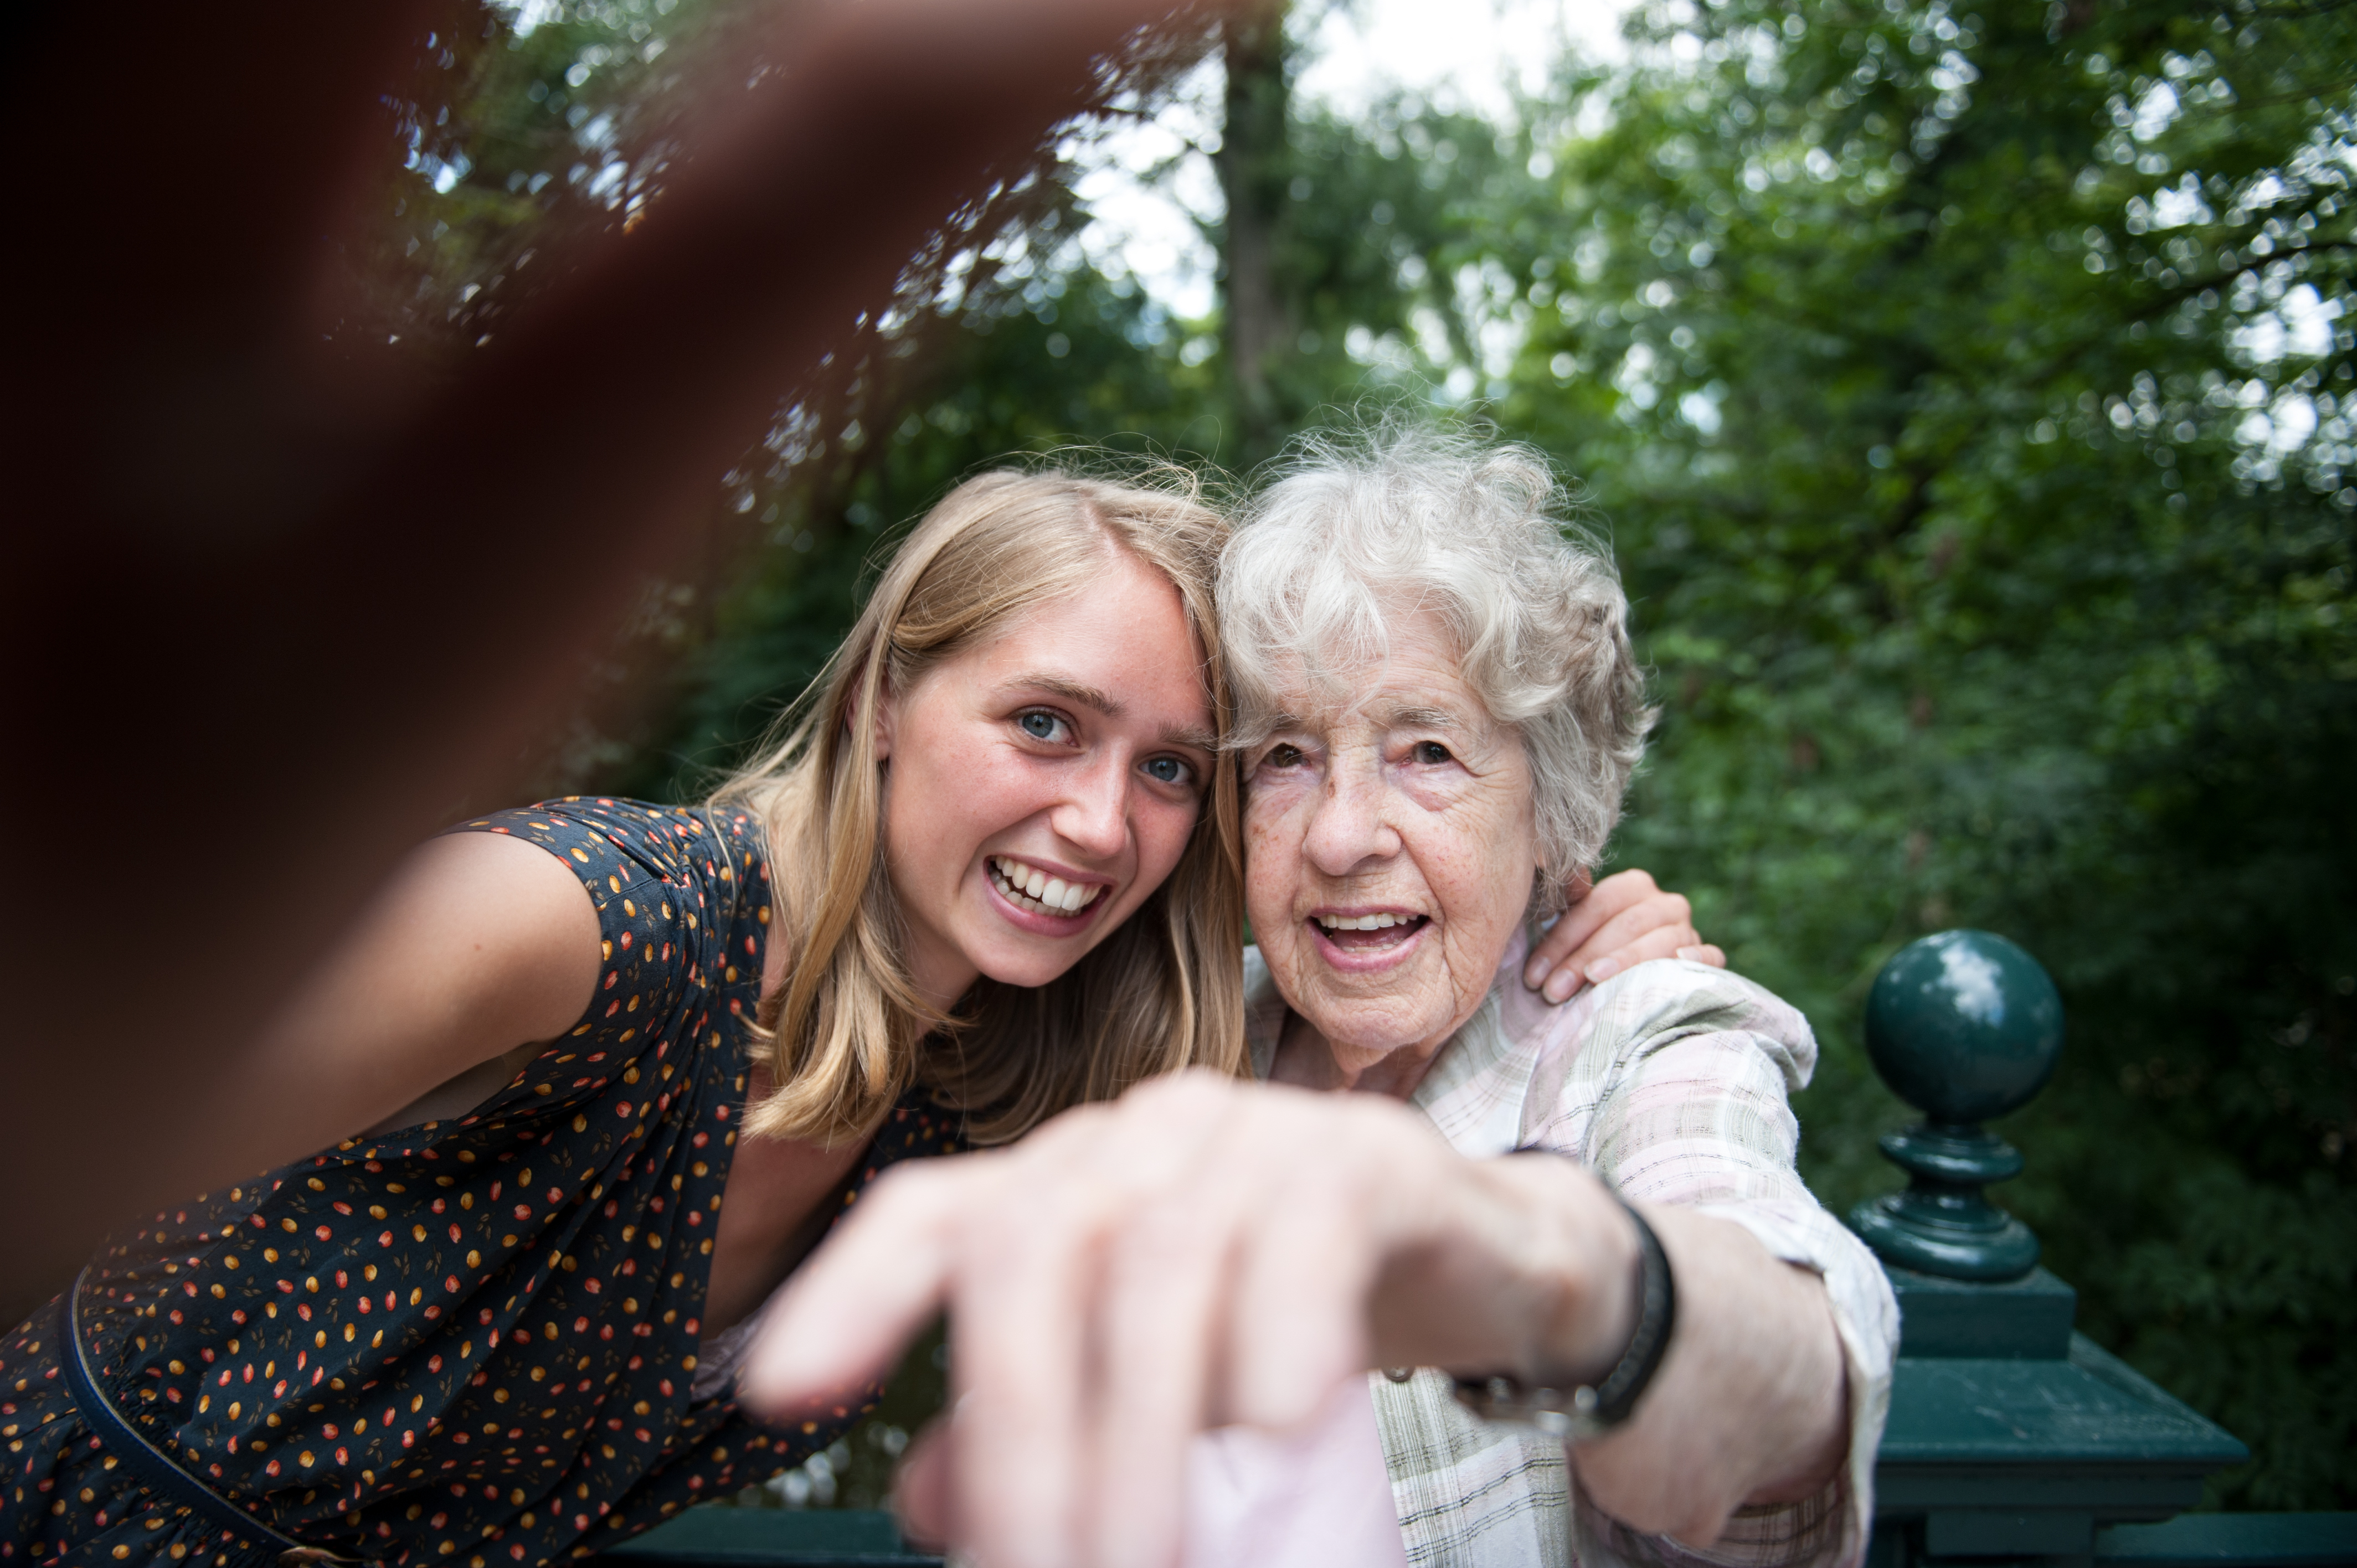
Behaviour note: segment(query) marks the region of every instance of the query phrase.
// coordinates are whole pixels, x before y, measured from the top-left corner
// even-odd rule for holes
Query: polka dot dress
[[[775,1475],[832,1441],[866,1406],[778,1430],[749,1422],[727,1399],[694,1402],[692,1391],[714,1234],[746,1088],[743,1024],[754,1012],[770,912],[767,867],[748,818],[621,800],[571,799],[464,825],[526,839],[566,860],[597,903],[606,955],[594,1001],[581,1021],[470,1115],[355,1141],[171,1210],[109,1243],[80,1287],[83,1339],[97,1384],[135,1427],[221,1496],[303,1544],[386,1564],[447,1563],[469,1568],[587,1556],[692,1504]],[[0,1342],[0,1563],[239,1563],[270,1559],[138,1484],[80,1416],[59,1367],[60,1314],[47,1308]],[[892,1113],[841,1197],[846,1205],[885,1165],[959,1147],[955,1118],[912,1094]]]

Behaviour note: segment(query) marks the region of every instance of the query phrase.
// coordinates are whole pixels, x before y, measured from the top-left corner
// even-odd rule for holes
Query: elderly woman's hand
[[[1605,1189],[1575,1162],[1546,1155],[1475,1162],[1458,1155],[1412,1111],[1381,1096],[1314,1094],[1192,1074],[1144,1085],[1116,1104],[1067,1113],[1012,1150],[899,1167],[885,1176],[791,1284],[754,1350],[740,1391],[750,1407],[789,1423],[888,1370],[906,1342],[945,1306],[951,1314],[955,1416],[912,1454],[901,1495],[912,1526],[996,1565],[1168,1564],[1178,1552],[1187,1445],[1200,1430],[1237,1423],[1280,1429],[1309,1420],[1345,1378],[1379,1364],[1600,1376],[1633,1332],[1638,1262],[1634,1228]],[[1630,1524],[1705,1544],[1749,1496],[1821,1482],[1840,1454],[1774,1413],[1796,1380],[1838,1407],[1841,1372],[1816,1280],[1776,1262],[1735,1226],[1680,1210],[1648,1208],[1681,1285],[1678,1338],[1634,1421],[1580,1454],[1590,1492]]]
[[[1662,890],[1648,872],[1631,867],[1591,885],[1584,875],[1569,889],[1570,906],[1534,947],[1524,967],[1523,983],[1553,1003],[1563,1003],[1588,984],[1598,984],[1638,964],[1654,959],[1679,958],[1724,968],[1727,955],[1717,946],[1703,941],[1692,922],[1691,904],[1682,894]]]
[[[1465,1161],[1407,1108],[1380,1097],[1322,1095],[1193,1075],[1146,1084],[1117,1104],[1068,1113],[1010,1151],[899,1167],[883,1177],[790,1286],[744,1373],[743,1398],[787,1421],[888,1369],[901,1348],[942,1307],[950,1309],[957,1416],[914,1458],[903,1496],[916,1523],[996,1564],[1167,1563],[1178,1541],[1186,1446],[1199,1430],[1233,1423],[1283,1428],[1310,1418],[1341,1380],[1377,1364],[1609,1366],[1633,1326],[1634,1230],[1596,1181],[1569,1161]]]

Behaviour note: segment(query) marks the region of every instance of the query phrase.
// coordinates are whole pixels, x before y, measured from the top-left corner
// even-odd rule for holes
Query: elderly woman
[[[1308,446],[1256,498],[1222,566],[1221,602],[1241,709],[1247,905],[1255,936],[1246,1030],[1258,1087],[1195,1076],[1063,1117],[1018,1149],[890,1176],[791,1288],[748,1378],[748,1397],[791,1414],[877,1369],[940,1305],[952,1308],[959,1415],[911,1464],[903,1503],[918,1523],[1002,1565],[1253,1560],[1584,1564],[1676,1560],[1693,1549],[1742,1563],[1852,1563],[1863,1552],[1897,1318],[1881,1271],[1798,1181],[1789,1091],[1808,1080],[1815,1045],[1796,1012],[1742,979],[1692,961],[1642,963],[1555,1009],[1513,983],[1553,890],[1600,854],[1649,722],[1609,564],[1564,533],[1547,467],[1534,454],[1413,433]],[[1200,1444],[1198,1433],[1229,1425],[1287,1434]]]

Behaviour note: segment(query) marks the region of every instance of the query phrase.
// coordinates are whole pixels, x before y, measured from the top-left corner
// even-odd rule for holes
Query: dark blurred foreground
[[[49,7],[19,27],[0,106],[17,162],[5,293],[18,308],[5,375],[12,542],[0,621],[12,847],[0,948],[9,1012],[0,1162],[0,1317],[12,1321],[64,1282],[100,1231],[138,1208],[242,1173],[302,1083],[242,1071],[241,1050],[276,998],[402,852],[457,809],[522,788],[525,748],[653,573],[698,546],[716,480],[771,429],[781,398],[826,384],[834,350],[886,307],[902,274],[957,212],[1032,166],[1049,130],[1109,90],[1118,62],[1171,24],[1159,0],[1020,0],[778,7],[713,43],[693,64],[630,206],[588,203],[541,234],[522,303],[435,355],[402,347],[381,295],[383,217],[424,136],[419,91],[511,21],[494,6],[412,3],[102,13]]]

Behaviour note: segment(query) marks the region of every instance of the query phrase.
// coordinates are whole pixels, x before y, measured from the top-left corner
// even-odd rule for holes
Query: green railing
[[[698,1509],[601,1558],[615,1568],[939,1568],[942,1559],[911,1552],[902,1544],[889,1514],[870,1510],[790,1510],[709,1508]],[[2343,1568],[2357,1562],[2357,1515],[2344,1513],[2187,1515],[2166,1522],[2109,1526],[2095,1530],[2091,1552],[2081,1557],[1980,1558],[1979,1563],[2080,1563],[2133,1568]]]
[[[1912,944],[1884,967],[1868,999],[1867,1044],[1878,1072],[1926,1121],[1882,1141],[1885,1153],[1910,1176],[1908,1189],[1855,1210],[1850,1221],[1884,1259],[1900,1305],[1903,1335],[1877,1470],[1877,1520],[1869,1568],[1943,1568],[1997,1564],[2357,1568],[2357,1514],[2189,1514],[2210,1474],[2248,1457],[2242,1443],[2074,1331],[2075,1291],[2037,1264],[2038,1241],[2024,1225],[1987,1203],[1983,1186],[2019,1173],[2023,1157],[1981,1126],[2031,1100],[2050,1077],[2061,1043],[2061,1006],[2050,979],[2026,951],[1988,933],[1951,930]],[[888,1515],[871,1510],[700,1509],[606,1554],[632,1567],[937,1564],[941,1560],[908,1550]]]

